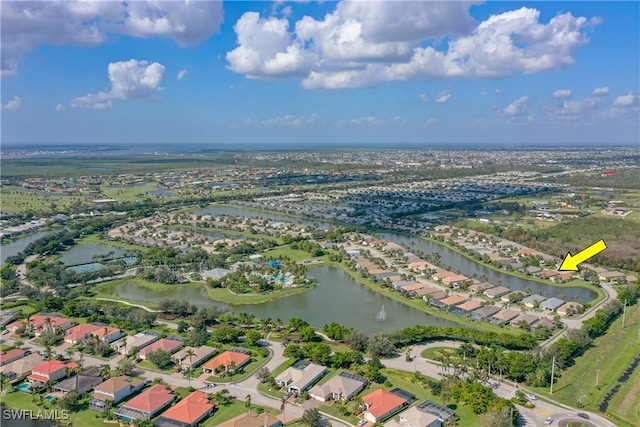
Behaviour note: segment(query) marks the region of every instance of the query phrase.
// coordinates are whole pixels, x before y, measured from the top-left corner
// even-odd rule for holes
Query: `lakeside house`
[[[140,332],[134,335],[128,335],[111,343],[110,346],[116,351],[122,354],[132,354],[132,351],[138,351],[151,344],[159,339],[159,333],[152,331],[143,331],[145,332]]]
[[[121,329],[112,327],[102,323],[93,323],[91,324],[80,324],[70,328],[65,331],[65,336],[64,341],[75,345],[76,344],[94,335],[104,342],[108,344],[121,338],[124,334]]]
[[[552,312],[556,310],[560,307],[565,303],[564,301],[558,298],[550,298],[540,303],[540,308],[544,309],[546,311]]]
[[[497,286],[483,291],[483,294],[488,297],[493,299],[498,298],[511,292],[511,290],[510,289],[503,286]]]
[[[438,300],[432,300],[430,304],[434,307],[441,309],[449,310],[458,305],[468,300],[461,296],[454,295]]]
[[[135,420],[147,420],[152,418],[161,411],[172,403],[175,397],[171,391],[167,390],[167,386],[160,384],[156,384],[151,387],[129,401],[114,413],[119,419],[131,423]]]
[[[513,319],[510,322],[512,326],[519,326],[520,322],[524,322],[531,328],[532,325],[540,319],[539,317],[531,314],[522,313]]]
[[[154,427],[194,427],[200,425],[201,422],[212,414],[214,407],[209,401],[206,394],[200,391],[194,391],[162,414],[160,418],[154,423]]]
[[[275,379],[276,383],[281,387],[287,387],[287,391],[301,393],[308,389],[319,380],[326,375],[329,371],[326,367],[313,363],[302,360],[300,360],[280,374]]]
[[[511,320],[515,318],[520,314],[518,311],[506,309],[503,309],[493,315],[489,319],[489,321],[494,324],[501,325],[508,323]]]
[[[360,376],[346,372],[342,372],[322,385],[314,385],[309,391],[310,398],[311,397],[322,402],[330,400],[341,400],[346,401],[364,389],[364,387],[368,384],[368,380]]]
[[[105,409],[120,402],[129,396],[141,390],[146,382],[140,379],[134,379],[127,376],[117,376],[109,379],[96,386],[91,400],[89,404],[89,409],[95,410],[101,412]]]
[[[584,307],[582,304],[575,302],[568,302],[556,309],[558,315],[563,316],[567,316],[584,312]]]
[[[528,308],[532,309],[539,305],[540,303],[546,299],[544,296],[538,294],[534,294],[527,297],[523,298],[522,303],[523,304]]]
[[[36,336],[40,336],[44,331],[53,332],[58,328],[64,331],[72,327],[73,323],[71,319],[63,318],[56,314],[41,313],[39,314],[33,315],[28,319],[19,320],[9,324],[6,328],[10,331],[15,333],[19,329],[24,326],[26,330],[33,332]]]
[[[472,312],[482,307],[482,303],[476,300],[468,300],[460,304],[451,310],[453,314],[460,315],[464,315]]]
[[[472,318],[474,321],[478,321],[486,319],[494,315],[495,314],[500,311],[500,308],[493,306],[486,306],[475,310],[472,314]]]

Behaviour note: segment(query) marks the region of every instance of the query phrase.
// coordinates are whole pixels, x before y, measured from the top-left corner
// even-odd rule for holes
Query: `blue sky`
[[[634,1],[596,2],[425,2],[387,1],[337,2],[216,2],[186,1],[90,1],[2,2],[2,142],[7,143],[266,143],[386,143],[475,143],[640,144],[640,3]]]

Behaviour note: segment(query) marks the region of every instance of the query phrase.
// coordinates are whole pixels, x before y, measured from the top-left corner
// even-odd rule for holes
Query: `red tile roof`
[[[166,386],[160,384],[156,384],[149,389],[143,392],[125,404],[125,407],[138,410],[147,413],[152,414],[162,407],[168,402],[172,400],[174,396],[172,392],[166,389]]]
[[[215,370],[222,365],[228,368],[231,361],[234,361],[236,367],[240,367],[250,359],[250,356],[246,354],[228,351],[225,351],[216,357],[206,364],[204,366],[205,369]]]
[[[377,419],[399,407],[406,403],[406,400],[392,393],[382,389],[379,389],[363,397],[363,402],[366,403],[368,408],[366,412],[370,413]]]
[[[69,329],[65,332],[65,336],[73,340],[80,340],[93,333],[102,327],[94,325],[88,324],[80,324]]]
[[[61,361],[57,360],[51,360],[34,367],[31,371],[44,374],[50,374],[58,371],[62,369],[68,368],[72,369],[78,367],[78,366],[75,362],[71,362],[67,364]]]
[[[213,409],[213,405],[209,403],[209,401],[204,392],[196,391],[187,396],[168,410],[163,413],[162,417],[190,424],[194,424],[202,419],[202,417]]]
[[[183,346],[183,342],[180,341],[163,338],[145,347],[139,351],[139,355],[146,355],[150,353],[161,349],[167,352],[171,353],[175,350]]]

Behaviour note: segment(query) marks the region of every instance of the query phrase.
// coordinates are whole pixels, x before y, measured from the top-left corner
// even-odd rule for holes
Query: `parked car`
[[[577,416],[584,419],[589,419],[589,418],[588,414],[584,413],[578,413]]]
[[[545,425],[551,425],[553,421],[553,418],[551,417],[547,417],[545,420]]]
[[[527,399],[532,400],[530,401],[535,401],[537,399],[535,395],[530,394],[526,394]]]
[[[358,423],[358,424],[356,425],[361,426],[367,423],[367,420],[363,419],[361,419]]]

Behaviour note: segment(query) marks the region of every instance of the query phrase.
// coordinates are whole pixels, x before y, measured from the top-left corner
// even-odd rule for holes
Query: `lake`
[[[0,262],[4,263],[8,257],[16,255],[24,250],[27,246],[29,244],[51,233],[50,231],[42,231],[18,239],[14,241],[4,244],[0,245]]]
[[[260,318],[280,319],[286,322],[293,317],[302,318],[317,328],[333,321],[346,326],[361,330],[367,333],[396,330],[418,324],[423,325],[456,326],[453,322],[429,315],[378,293],[359,283],[341,269],[334,267],[321,266],[308,269],[308,274],[317,280],[318,285],[308,291],[261,304],[229,305],[207,299],[204,289],[191,286],[187,287],[176,285],[175,289],[156,291],[133,284],[121,284],[106,289],[115,297],[146,302],[157,302],[165,298],[185,300],[199,307],[214,306],[231,308],[235,312],[245,312],[254,314]],[[378,320],[382,310],[385,314],[384,320]]]
[[[79,243],[63,253],[60,259],[63,263],[69,266],[91,263],[93,261],[93,257],[99,255],[106,255],[113,251],[113,255],[109,257],[111,259],[123,257],[126,251],[117,247],[103,244],[85,243]]]

